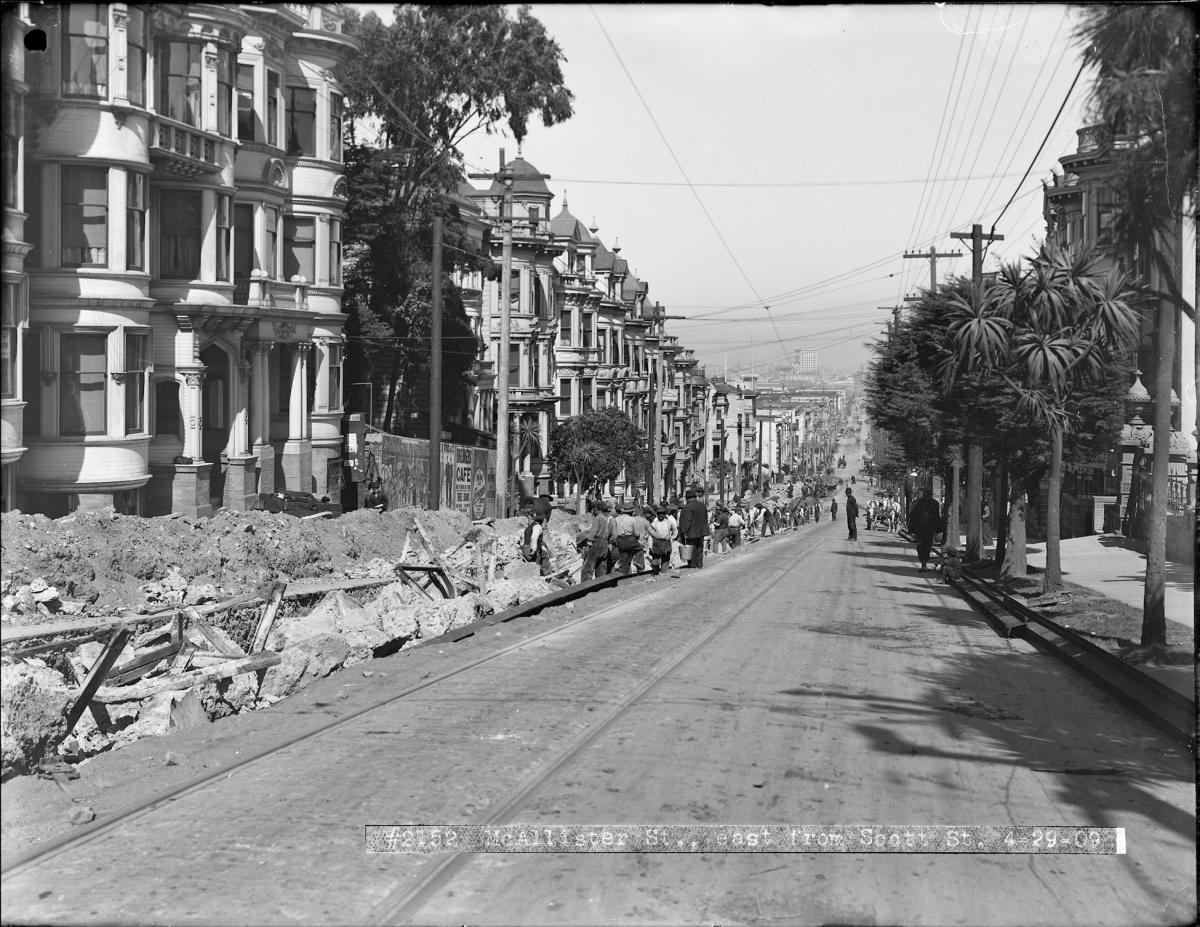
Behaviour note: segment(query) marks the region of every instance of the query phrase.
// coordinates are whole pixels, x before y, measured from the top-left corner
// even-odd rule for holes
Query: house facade
[[[127,514],[210,513],[217,507],[252,508],[259,493],[283,489],[326,494],[340,485],[342,396],[341,227],[346,192],[342,166],[342,98],[336,70],[354,50],[334,5],[110,4],[6,7],[6,42],[22,29],[40,28],[48,38],[45,52],[22,52],[24,79],[4,89],[23,104],[15,117],[16,164],[5,170],[18,184],[5,209],[5,289],[14,284],[13,311],[5,314],[5,505],[54,515],[109,506]]]

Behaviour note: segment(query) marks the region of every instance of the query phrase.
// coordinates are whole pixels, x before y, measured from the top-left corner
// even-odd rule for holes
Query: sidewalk
[[[1146,556],[1127,546],[1124,537],[1109,534],[1066,539],[1060,541],[1062,578],[1139,609],[1143,606]],[[1167,561],[1166,568],[1165,610],[1167,620],[1194,628],[1193,598],[1194,572],[1191,564]],[[1035,542],[1028,545],[1028,565],[1044,568],[1046,559],[1044,542]]]

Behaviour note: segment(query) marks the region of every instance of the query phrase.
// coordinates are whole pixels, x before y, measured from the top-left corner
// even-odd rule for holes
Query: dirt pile
[[[431,566],[439,559],[449,570],[458,595],[445,600],[434,585],[422,592],[411,582],[395,581],[365,588],[285,599],[265,647],[280,654],[280,661],[266,669],[105,705],[96,718],[89,709],[65,739],[65,715],[78,690],[74,684],[96,660],[104,644],[95,642],[31,657],[4,658],[3,777],[29,771],[56,754],[75,761],[150,736],[269,705],[342,668],[385,655],[550,592],[555,588],[519,557],[524,518],[477,525],[460,513],[405,509],[382,513],[370,510],[306,522],[284,514],[220,512],[211,519],[128,517],[106,512],[54,519],[11,512],[2,516],[0,594],[5,624],[28,625],[68,616],[85,618],[150,613],[255,594],[265,599],[275,580],[291,583],[396,576],[395,563]],[[264,608],[260,605],[218,612],[207,617],[206,635],[189,626],[186,638],[201,665],[210,665],[231,648],[248,652]],[[579,566],[574,547],[576,519],[555,517],[550,541],[558,567]],[[162,645],[168,629],[145,626],[115,662],[126,665]],[[163,680],[188,668],[166,657],[142,678]],[[418,523],[438,556],[426,549]]]

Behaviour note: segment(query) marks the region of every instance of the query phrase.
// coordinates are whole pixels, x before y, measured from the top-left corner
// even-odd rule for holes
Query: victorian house
[[[346,192],[342,164],[342,98],[336,70],[354,50],[333,4],[73,4],[6,7],[5,158],[5,504],[54,515],[111,505],[123,513],[204,515],[223,505],[240,510],[257,504],[259,493],[283,489],[325,494],[341,484],[341,223]],[[36,27],[47,37],[44,51],[26,51],[20,34]]]

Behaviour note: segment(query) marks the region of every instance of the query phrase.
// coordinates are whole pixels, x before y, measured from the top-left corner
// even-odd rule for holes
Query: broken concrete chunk
[[[280,663],[268,669],[259,690],[260,698],[283,698],[302,688],[313,680],[325,677],[343,666],[350,655],[350,647],[346,640],[336,634],[326,633],[307,638],[282,649]]]
[[[66,714],[76,695],[62,675],[40,660],[12,661],[5,661],[0,679],[0,777],[5,779],[14,774],[30,772],[45,758],[51,756],[66,735]]]

